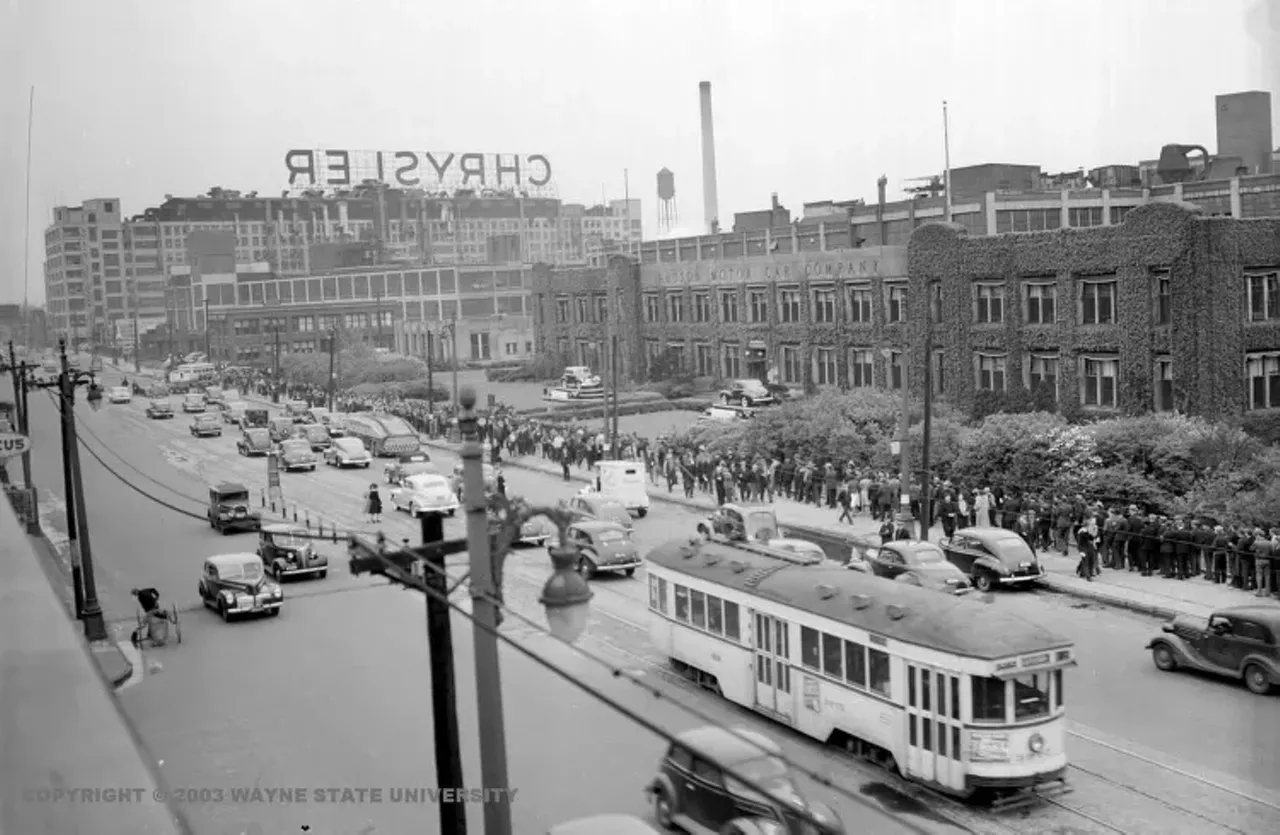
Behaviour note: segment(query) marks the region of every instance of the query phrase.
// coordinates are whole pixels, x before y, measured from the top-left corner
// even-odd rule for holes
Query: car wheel
[[[456,510],[457,509],[452,509],[448,511],[447,512],[447,516],[451,517],[451,518],[455,516]]]
[[[317,579],[325,579],[327,576],[327,569],[317,572]]]
[[[974,583],[975,587],[979,592],[986,593],[990,592],[994,585],[994,579],[991,574],[984,572],[977,572],[974,577]]]
[[[1165,644],[1161,643],[1153,647],[1153,662],[1158,669],[1168,672],[1177,669],[1177,661],[1171,649]]]
[[[636,569],[634,567],[626,569],[624,573],[626,577],[633,577],[635,573]]]
[[[731,404],[731,400],[728,394],[722,396],[722,403],[727,406]]]
[[[698,536],[705,540],[709,540],[711,537],[710,530],[704,525],[698,525],[697,532]]]
[[[224,622],[229,622],[230,618],[230,614],[224,601],[220,599],[217,605],[217,611],[219,615]]]
[[[584,579],[591,580],[595,574],[595,566],[588,557],[581,557],[578,564],[578,570]]]
[[[365,462],[363,466],[365,469],[369,469],[371,465],[371,462]]]
[[[1252,693],[1259,695],[1266,695],[1270,692],[1272,685],[1270,678],[1265,669],[1258,664],[1249,664],[1244,670],[1244,680],[1247,687]]]
[[[655,821],[661,829],[671,831],[675,829],[673,820],[674,814],[670,802],[665,791],[658,789],[653,792],[653,813]]]
[[[278,617],[282,611],[282,607],[277,607],[277,608],[270,610],[270,617]]]
[[[743,408],[749,408],[751,404],[751,400],[745,396],[741,398],[739,405]]]
[[[648,512],[648,508],[640,508],[636,511],[639,518],[645,518]]]

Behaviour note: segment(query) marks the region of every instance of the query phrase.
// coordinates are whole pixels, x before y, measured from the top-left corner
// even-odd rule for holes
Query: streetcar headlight
[[[1045,742],[1044,738],[1038,733],[1031,735],[1028,744],[1029,750],[1034,754],[1038,754],[1042,752],[1044,748]]]

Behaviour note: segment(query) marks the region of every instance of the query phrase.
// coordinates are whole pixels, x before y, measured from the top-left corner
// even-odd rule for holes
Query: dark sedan
[[[941,544],[947,559],[969,578],[979,590],[985,592],[999,585],[1013,585],[1033,583],[1043,578],[1046,572],[1034,552],[1022,537],[1013,531],[988,527],[972,527],[958,530],[950,540],[943,540]]]
[[[933,590],[956,594],[962,594],[972,590],[969,581],[955,566],[951,564],[938,546],[928,542],[909,540],[899,540],[872,547],[850,561],[848,569],[864,571],[884,578]]]

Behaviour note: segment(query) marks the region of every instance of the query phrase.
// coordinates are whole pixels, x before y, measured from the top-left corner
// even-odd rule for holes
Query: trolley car
[[[1073,643],[1029,621],[978,600],[954,597],[825,565],[804,565],[767,552],[694,538],[661,545],[647,555],[650,641],[686,676],[727,699],[947,794],[1005,805],[1066,792],[1064,670],[1075,665]]]

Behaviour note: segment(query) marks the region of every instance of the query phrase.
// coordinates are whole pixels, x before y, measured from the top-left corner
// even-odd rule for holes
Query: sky
[[[731,226],[733,213],[767,207],[772,192],[798,216],[804,202],[861,197],[874,202],[877,177],[887,175],[892,200],[908,179],[938,174],[943,167],[942,101],[949,103],[952,166],[997,162],[1038,164],[1050,173],[1154,158],[1167,142],[1215,146],[1214,95],[1277,86],[1278,67],[1267,65],[1246,21],[1253,6],[1280,0],[651,0],[342,0],[0,0],[0,275],[0,301],[43,302],[43,231],[56,207],[99,197],[117,197],[130,216],[171,196],[194,196],[214,186],[278,195],[287,182],[284,153],[292,147],[545,154],[551,161],[560,198],[586,204],[630,195],[642,199],[646,235],[657,233],[656,172],[665,166],[674,172],[679,226],[697,232],[702,214],[698,82],[712,82],[721,225]],[[34,85],[29,235],[25,235],[28,102]],[[24,286],[24,241],[29,236],[30,262]]]

